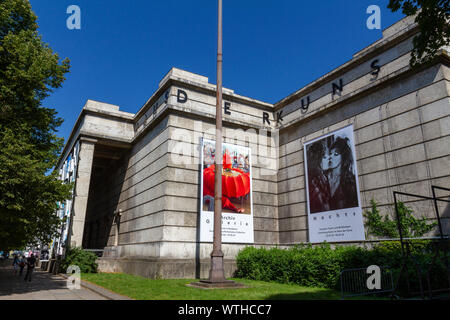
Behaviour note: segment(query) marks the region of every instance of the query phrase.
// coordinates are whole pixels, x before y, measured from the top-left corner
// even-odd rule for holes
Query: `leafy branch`
[[[371,209],[364,213],[364,217],[366,218],[365,225],[369,234],[379,237],[392,238],[400,238],[398,227],[397,219],[392,219],[387,215],[381,216],[376,203],[372,198],[371,203]],[[419,220],[414,216],[413,211],[402,202],[397,202],[397,208],[403,237],[408,238],[421,237],[432,231],[437,224],[437,222],[428,223],[428,219],[423,215]]]

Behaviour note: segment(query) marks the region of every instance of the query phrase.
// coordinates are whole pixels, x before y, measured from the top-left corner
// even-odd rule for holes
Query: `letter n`
[[[333,83],[332,84],[332,90],[334,96],[338,90],[340,94],[343,90],[343,80],[341,79],[339,79],[339,84]]]

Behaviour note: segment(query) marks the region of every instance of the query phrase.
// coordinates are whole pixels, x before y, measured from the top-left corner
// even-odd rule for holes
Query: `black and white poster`
[[[320,137],[304,144],[305,171],[309,230],[309,239],[311,243],[366,240],[365,238],[357,171],[353,127],[351,125],[344,128]]]

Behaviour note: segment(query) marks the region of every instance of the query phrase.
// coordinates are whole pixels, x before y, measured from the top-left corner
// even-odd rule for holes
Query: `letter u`
[[[303,110],[307,110],[309,108],[310,104],[310,98],[308,95],[307,99],[307,103],[305,107],[305,103],[303,98],[301,101],[301,107]]]

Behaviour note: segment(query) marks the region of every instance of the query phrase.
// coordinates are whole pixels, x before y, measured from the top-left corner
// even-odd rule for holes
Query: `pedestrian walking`
[[[25,280],[26,282],[27,280],[31,282],[31,279],[32,273],[35,267],[36,261],[36,257],[35,259],[34,254],[31,254],[29,258],[27,260],[27,270],[24,281]]]
[[[17,255],[14,255],[13,266],[13,271],[14,275],[17,275],[17,271],[19,267],[19,259]]]
[[[20,271],[19,276],[22,276],[23,272],[23,270],[26,264],[25,262],[25,258],[22,256],[21,255],[19,262]]]

